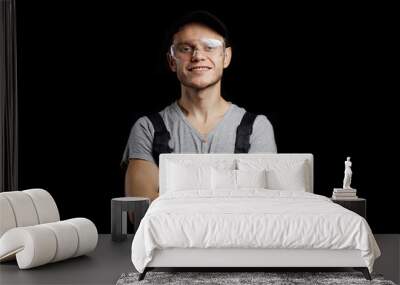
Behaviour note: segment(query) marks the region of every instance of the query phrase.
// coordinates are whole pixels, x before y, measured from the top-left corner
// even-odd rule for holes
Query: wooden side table
[[[339,199],[335,199],[331,198],[332,201],[358,214],[364,218],[367,219],[366,210],[366,199],[362,198],[358,198],[350,200]]]
[[[121,197],[119,198],[113,198],[111,201],[111,235],[113,241],[124,241],[127,237],[127,211],[134,211],[134,234],[139,226],[141,220],[145,214],[150,204],[150,199],[143,197]]]

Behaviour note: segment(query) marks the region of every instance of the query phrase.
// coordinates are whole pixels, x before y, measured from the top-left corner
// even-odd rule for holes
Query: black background
[[[390,7],[361,6],[288,6],[275,7],[252,3],[234,4],[228,2],[189,6],[176,2],[161,4],[151,0],[146,4],[137,2],[41,1],[17,1],[19,117],[20,131],[20,189],[39,187],[47,189],[55,198],[62,218],[87,217],[95,223],[101,233],[110,232],[110,198],[123,196],[123,173],[119,165],[131,126],[139,116],[150,111],[159,111],[179,97],[179,85],[174,74],[168,71],[163,47],[165,30],[178,16],[193,9],[206,9],[218,15],[230,29],[233,40],[233,60],[223,77],[223,97],[248,110],[266,114],[274,126],[278,153],[313,153],[315,161],[315,193],[330,196],[333,188],[342,186],[345,156],[351,156],[353,163],[353,187],[358,189],[358,195],[367,199],[368,222],[375,233],[400,233],[400,225],[396,219],[399,194],[397,179],[398,149],[396,117],[399,111],[392,97],[399,94],[392,89],[395,78],[393,44],[395,38],[391,31],[394,20],[389,16]]]

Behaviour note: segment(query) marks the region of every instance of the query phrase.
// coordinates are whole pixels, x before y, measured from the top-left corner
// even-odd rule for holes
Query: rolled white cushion
[[[11,191],[7,192],[2,192],[1,195],[6,198],[9,202],[15,216],[16,226],[19,227],[23,227],[28,226],[35,225],[39,223],[37,212],[33,202],[29,195],[21,191]]]
[[[64,221],[59,222],[55,222],[51,223],[43,224],[44,227],[47,227],[52,230],[56,237],[57,245],[56,252],[51,262],[55,262],[73,257],[77,251],[79,238],[78,234],[73,225]]]
[[[2,195],[2,193],[0,193],[0,237],[8,230],[16,227],[16,220],[11,206],[10,203],[7,198]]]
[[[60,220],[59,212],[55,202],[52,196],[46,190],[37,188],[38,189],[30,189],[22,191],[30,196],[30,197],[34,203],[40,224],[55,222]]]
[[[43,224],[26,227],[19,227],[8,230],[0,239],[0,261],[8,260],[16,256],[17,261],[20,269],[26,269],[50,263],[85,254],[95,249],[98,239],[97,230],[94,224],[90,220],[83,218],[76,218],[47,224]]]
[[[37,188],[38,189],[30,189],[22,191],[12,191],[0,193],[0,218],[0,237],[8,230],[15,227],[28,226],[58,221],[60,220],[58,209],[54,200],[50,194],[46,190]]]
[[[42,265],[48,263],[52,260],[56,253],[57,244],[56,237],[51,229],[40,225],[35,226],[21,227],[14,228],[6,232],[0,239],[0,260],[9,259],[16,254],[17,263],[20,269],[26,269]]]
[[[79,240],[78,241],[78,247],[74,255],[74,257],[85,254],[95,249],[97,245],[98,239],[98,234],[97,229],[93,222],[85,218],[74,218],[72,219],[66,220],[63,222],[69,223],[74,226],[77,231]]]

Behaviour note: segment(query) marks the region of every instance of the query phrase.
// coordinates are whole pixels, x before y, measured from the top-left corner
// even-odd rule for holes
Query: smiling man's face
[[[228,67],[231,57],[231,48],[225,46],[223,37],[204,25],[192,23],[185,26],[174,35],[173,42],[168,58],[169,63],[171,70],[177,73],[177,76],[182,85],[187,87],[201,90],[216,84],[221,81],[224,68]]]

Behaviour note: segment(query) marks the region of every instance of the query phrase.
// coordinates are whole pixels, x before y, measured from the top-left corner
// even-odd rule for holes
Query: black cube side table
[[[367,218],[366,211],[366,199],[361,198],[357,198],[353,200],[347,199],[349,200],[339,199],[335,199],[331,198],[332,201],[358,214],[364,218],[365,219]]]
[[[145,214],[150,204],[150,199],[143,197],[121,197],[119,198],[113,198],[111,201],[111,231],[112,241],[124,241],[127,237],[127,211],[134,211],[134,234],[139,226],[141,220]]]

